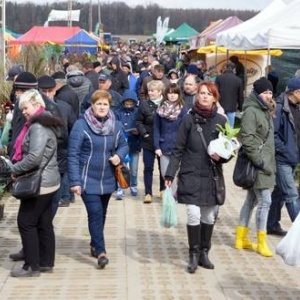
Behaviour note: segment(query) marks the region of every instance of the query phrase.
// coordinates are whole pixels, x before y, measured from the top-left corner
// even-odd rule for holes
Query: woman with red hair
[[[219,175],[223,180],[222,163],[226,161],[214,153],[209,156],[205,143],[208,145],[212,140],[217,139],[219,133],[216,128],[217,124],[224,126],[227,118],[218,113],[218,109],[217,105],[219,98],[219,93],[217,87],[214,82],[203,82],[198,85],[197,99],[190,111],[183,119],[179,128],[177,141],[172,153],[165,177],[165,182],[166,186],[171,186],[178,168],[178,188],[177,192],[178,202],[186,204],[187,212],[187,230],[189,246],[189,263],[187,269],[188,273],[194,273],[199,265],[207,269],[214,269],[214,265],[210,261],[208,257],[208,253],[211,247],[211,241],[215,220],[215,212],[218,205],[212,164],[215,164]],[[203,135],[201,138],[200,131],[202,131]]]

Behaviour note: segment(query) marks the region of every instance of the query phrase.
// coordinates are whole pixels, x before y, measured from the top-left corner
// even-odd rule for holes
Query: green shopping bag
[[[164,192],[163,195],[163,200],[161,217],[160,222],[161,226],[165,227],[166,228],[176,227],[177,225],[177,210],[176,201],[173,196],[172,193],[172,189],[169,187],[167,187]]]

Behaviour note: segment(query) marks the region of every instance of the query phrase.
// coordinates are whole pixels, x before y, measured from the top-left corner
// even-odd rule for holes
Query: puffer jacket
[[[42,169],[52,155],[52,157],[47,165],[42,172],[42,178],[41,187],[52,187],[57,186],[60,182],[60,177],[57,160],[57,135],[61,126],[63,126],[61,122],[58,118],[53,116],[49,112],[45,112],[40,115],[33,117],[28,131],[23,140],[22,148],[23,158],[12,166],[12,173],[18,176],[36,169]]]
[[[130,153],[140,152],[141,148],[141,140],[140,135],[135,134],[131,133],[136,130],[136,123],[138,111],[138,100],[135,92],[130,90],[126,90],[123,95],[123,100],[122,104],[117,111],[115,111],[116,118],[123,124],[125,135],[127,137],[127,141],[129,148]],[[133,100],[135,104],[133,107],[129,108],[125,107],[124,102],[129,99]]]
[[[241,137],[241,141],[246,154],[253,163],[258,169],[258,174],[254,186],[255,189],[260,189],[273,188],[275,183],[275,173],[276,169],[275,158],[274,131],[273,121],[268,108],[259,97],[253,91],[244,103],[243,108],[243,112],[241,122],[241,129],[240,133]]]
[[[116,190],[116,180],[114,174],[114,168],[109,159],[115,151],[122,161],[128,153],[128,146],[124,137],[122,124],[116,120],[114,132],[107,135],[100,135],[96,133],[90,128],[83,115],[75,122],[70,135],[68,153],[68,167],[69,183],[70,187],[75,186],[81,186],[83,192],[97,195],[110,194]]]

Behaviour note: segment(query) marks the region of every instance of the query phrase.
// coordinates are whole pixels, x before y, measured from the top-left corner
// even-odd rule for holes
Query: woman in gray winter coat
[[[28,199],[21,199],[17,220],[23,246],[25,264],[24,262],[23,268],[11,270],[11,276],[16,277],[22,277],[39,276],[41,272],[51,271],[54,265],[55,253],[55,237],[52,222],[52,199],[59,187],[60,183],[60,177],[57,160],[57,136],[59,132],[58,128],[63,126],[62,121],[45,110],[45,104],[40,94],[37,90],[31,89],[20,95],[19,107],[27,120],[24,126],[16,140],[14,147],[14,154],[11,160],[15,162],[11,167],[11,171],[14,177],[25,174],[33,170],[40,169],[42,177],[39,196]]]

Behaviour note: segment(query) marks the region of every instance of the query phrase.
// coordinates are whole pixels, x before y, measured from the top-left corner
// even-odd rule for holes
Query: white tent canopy
[[[299,37],[300,31],[299,17],[300,5],[300,0],[274,0],[267,8],[251,19],[243,23],[232,28],[217,34],[216,44],[224,46],[229,49],[246,50],[272,48],[283,48],[296,49],[300,48],[300,41]]]

